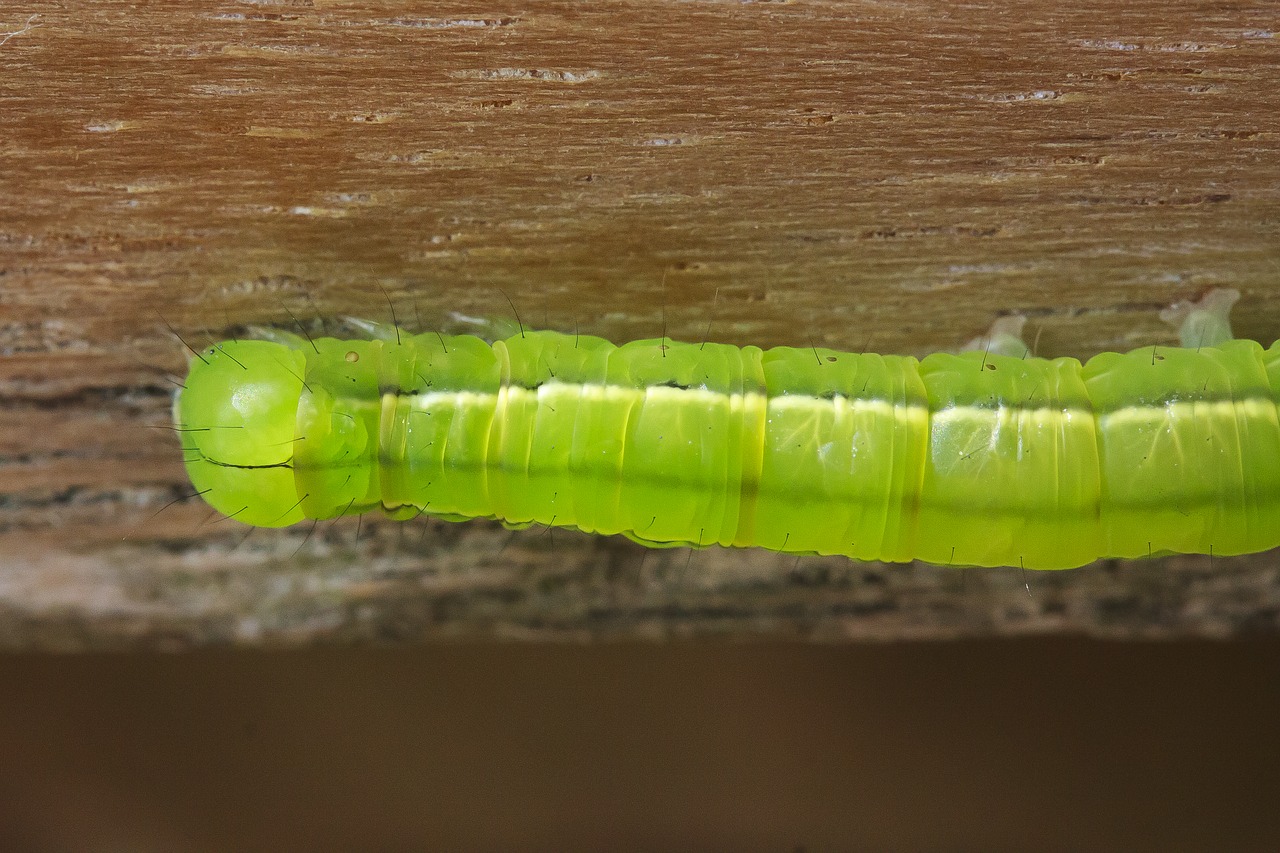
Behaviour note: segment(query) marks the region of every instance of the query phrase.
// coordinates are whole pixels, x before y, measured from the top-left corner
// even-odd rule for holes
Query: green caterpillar
[[[536,523],[627,536],[649,546],[753,546],[794,553],[843,554],[856,559],[1046,569],[1077,567],[1103,557],[1131,558],[1167,552],[1231,555],[1280,546],[1280,346],[1232,339],[1226,315],[1238,294],[1219,289],[1198,303],[1177,306],[1184,348],[1155,347],[1079,360],[1029,357],[1016,329],[1001,323],[976,351],[916,358],[807,348],[761,348],[645,340],[619,346],[595,337],[528,331],[491,343],[470,335],[407,335],[397,328],[367,324],[373,340],[305,339],[277,331],[266,340],[227,341],[199,352],[173,410],[191,481],[214,509],[251,525],[278,526],[381,509],[392,517],[495,518],[515,527]]]

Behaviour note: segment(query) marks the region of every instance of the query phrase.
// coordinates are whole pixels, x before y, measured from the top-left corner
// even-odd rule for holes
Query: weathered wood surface
[[[1121,636],[1274,632],[1280,623],[1278,555],[1103,565],[1058,575],[867,566],[836,560],[717,551],[644,553],[629,543],[472,525],[356,524],[250,535],[189,502],[157,511],[184,491],[184,475],[167,424],[168,372],[181,373],[185,358],[156,315],[195,340],[249,323],[346,314],[382,316],[384,287],[406,315],[504,314],[503,289],[533,322],[626,338],[669,333],[766,344],[803,342],[911,353],[957,346],[1002,312],[1025,311],[1039,330],[1040,353],[1081,355],[1173,339],[1155,309],[1216,284],[1244,291],[1237,331],[1269,342],[1280,333],[1280,47],[1271,3],[1164,3],[1154,0],[1027,4],[916,2],[430,4],[299,2],[0,4],[0,646],[73,647],[339,641],[453,636],[592,637],[732,634],[850,639],[1059,631]]]

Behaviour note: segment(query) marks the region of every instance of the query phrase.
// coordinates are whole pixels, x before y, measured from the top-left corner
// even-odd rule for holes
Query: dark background
[[[1280,842],[1276,798],[1280,767],[1280,642],[1128,644],[1034,639],[839,647],[751,644],[467,645],[390,649],[186,653],[173,655],[0,657],[0,841],[6,850],[467,850],[1271,850]]]

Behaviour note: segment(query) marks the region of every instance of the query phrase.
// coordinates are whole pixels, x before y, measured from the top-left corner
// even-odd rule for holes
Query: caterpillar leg
[[[278,328],[254,325],[250,325],[248,329],[251,339],[265,341],[282,345],[294,350],[301,350],[309,347],[306,337]]]
[[[1229,316],[1231,309],[1240,296],[1239,291],[1231,288],[1215,288],[1196,301],[1182,301],[1162,311],[1159,316],[1161,320],[1177,328],[1181,347],[1196,349],[1206,346],[1217,346],[1233,338]]]
[[[359,332],[364,339],[373,340],[389,341],[406,340],[413,337],[413,333],[397,325],[346,316],[342,318],[343,324]]]
[[[479,318],[452,312],[441,330],[444,335],[468,334],[490,343],[514,337],[531,330],[521,326],[513,319],[501,318]],[[342,323],[359,334],[360,339],[390,341],[404,340],[424,333],[410,331],[403,326],[351,317],[342,317]]]
[[[481,339],[488,343],[517,336],[523,331],[530,331],[527,327],[521,327],[514,319],[504,318],[473,317],[456,312],[450,312],[448,321],[442,325],[441,332],[446,335],[467,334]],[[356,332],[361,339],[390,341],[403,340],[425,332],[412,332],[402,326],[347,316],[342,318],[343,325]],[[426,334],[432,333],[427,329]]]
[[[345,339],[394,341],[398,339],[407,339],[413,335],[402,327],[351,317],[342,317],[337,330],[324,336],[334,335]],[[288,330],[272,327],[254,325],[249,327],[249,332],[252,339],[272,342],[297,350],[313,348],[309,338]]]
[[[649,548],[659,549],[680,548],[700,548],[709,547],[706,545],[699,545],[693,542],[687,541],[664,541],[649,539],[643,537],[633,531],[622,531],[622,535],[634,542]]]
[[[528,327],[524,327],[513,318],[507,317],[476,317],[455,312],[449,312],[449,326],[456,326],[454,333],[474,335],[490,343],[499,340],[505,340],[518,335],[523,331],[528,331]]]
[[[1017,315],[996,318],[986,334],[973,339],[961,348],[961,352],[981,352],[1018,358],[1024,358],[1031,352],[1021,336],[1027,318]]]

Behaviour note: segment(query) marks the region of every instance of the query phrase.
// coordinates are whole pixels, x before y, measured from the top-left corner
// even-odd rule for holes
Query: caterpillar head
[[[299,403],[306,366],[302,352],[272,341],[228,341],[202,350],[193,362],[186,383],[174,402],[174,423],[181,436],[186,468],[192,483],[214,509],[247,524],[271,527],[287,526],[304,518],[293,470]]]

